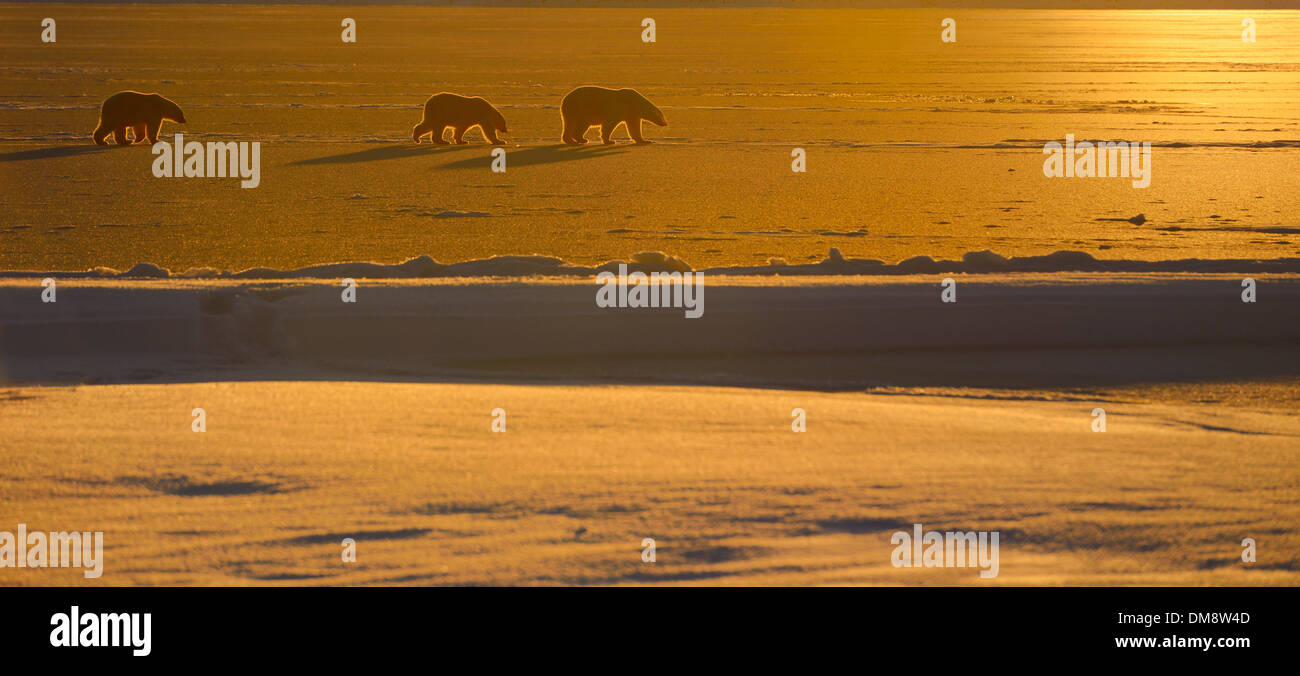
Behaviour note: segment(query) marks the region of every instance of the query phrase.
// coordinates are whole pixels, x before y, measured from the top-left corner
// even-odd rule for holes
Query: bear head
[[[632,89],[625,89],[621,91],[634,100],[636,109],[640,111],[642,118],[649,121],[658,126],[667,126],[668,124],[666,117],[660,109],[638,92]]]
[[[184,124],[186,120],[183,113],[177,104],[168,99],[157,94],[152,95],[162,102],[163,118],[174,122]]]
[[[495,107],[488,104],[489,113],[489,118],[492,125],[496,132],[503,133],[509,133],[504,116]]]

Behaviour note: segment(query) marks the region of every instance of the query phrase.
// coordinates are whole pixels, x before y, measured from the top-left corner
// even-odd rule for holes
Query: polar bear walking
[[[145,93],[127,90],[110,95],[102,104],[99,122],[91,137],[97,145],[107,145],[107,136],[112,134],[119,145],[128,145],[132,143],[127,137],[127,128],[133,129],[135,143],[147,142],[151,144],[156,143],[163,119],[183,124],[187,121],[176,103],[156,93]]]
[[[647,120],[658,126],[667,126],[667,120],[661,110],[633,88],[613,89],[595,86],[580,86],[567,93],[560,104],[563,126],[562,140],[568,144],[583,144],[587,142],[584,136],[591,127],[600,126],[602,143],[610,144],[613,131],[620,124],[624,124],[631,139],[637,143],[651,143],[642,136],[642,120]]]
[[[426,101],[421,121],[413,127],[412,134],[413,141],[418,144],[423,136],[431,135],[433,144],[446,145],[443,136],[447,127],[453,128],[453,140],[455,144],[465,144],[464,135],[469,129],[477,126],[491,145],[500,145],[504,143],[498,138],[497,133],[508,133],[506,122],[501,112],[482,97],[468,97],[452,93],[442,92],[432,96]]]

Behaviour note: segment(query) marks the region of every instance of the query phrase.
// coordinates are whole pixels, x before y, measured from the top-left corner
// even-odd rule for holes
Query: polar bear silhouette
[[[560,104],[563,126],[562,140],[568,144],[586,144],[585,134],[593,126],[600,126],[602,143],[610,144],[613,131],[620,124],[624,124],[631,139],[637,143],[649,143],[642,135],[642,120],[647,120],[658,126],[667,126],[667,121],[662,111],[633,88],[613,89],[595,86],[580,86],[567,93]]]
[[[478,127],[491,145],[501,145],[502,141],[497,136],[497,132],[508,133],[506,122],[501,112],[482,97],[468,97],[452,93],[442,92],[432,96],[426,101],[421,121],[413,127],[412,134],[413,141],[418,144],[423,136],[431,134],[433,144],[447,145],[443,137],[447,127],[452,127],[454,144],[465,144],[464,135],[470,128]]]
[[[126,135],[126,129],[132,128],[136,144],[146,140],[150,144],[156,143],[163,119],[179,123],[187,123],[184,114],[176,103],[156,93],[145,93],[128,90],[112,94],[102,103],[99,122],[92,135],[94,142],[98,145],[107,145],[106,137],[111,133],[119,145],[131,145]]]

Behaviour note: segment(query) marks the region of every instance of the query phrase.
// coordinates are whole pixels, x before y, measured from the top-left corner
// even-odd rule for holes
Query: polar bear
[[[448,143],[443,138],[446,127],[452,127],[454,144],[465,144],[464,135],[469,129],[478,126],[490,144],[500,146],[503,142],[498,138],[497,133],[508,133],[506,122],[500,111],[482,97],[467,97],[445,91],[432,96],[426,101],[421,121],[413,127],[412,134],[413,141],[418,144],[423,136],[432,134],[432,143],[444,145]]]
[[[132,128],[136,144],[146,140],[150,144],[157,142],[162,120],[168,120],[183,124],[187,121],[176,103],[156,93],[145,93],[127,90],[110,95],[102,104],[99,122],[92,135],[94,142],[98,145],[107,145],[107,135],[112,134],[119,145],[128,145],[132,142],[126,138],[126,129]]]
[[[585,134],[593,126],[600,126],[602,143],[612,144],[611,136],[615,128],[621,123],[625,125],[631,139],[637,143],[650,143],[642,135],[642,120],[648,120],[657,126],[667,126],[667,119],[660,110],[637,91],[629,88],[613,89],[595,86],[581,86],[567,93],[560,104],[563,126],[562,140],[568,144],[586,144]]]

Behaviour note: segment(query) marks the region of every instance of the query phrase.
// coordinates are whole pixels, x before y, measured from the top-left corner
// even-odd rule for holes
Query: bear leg
[[[150,145],[157,143],[158,137],[161,131],[162,119],[155,120],[150,120],[144,125],[146,134],[145,137]],[[139,136],[137,131],[137,141],[139,141]]]
[[[444,137],[446,130],[446,126],[440,127],[435,126],[431,138],[433,143],[437,145],[449,145],[449,144]]]
[[[647,144],[652,142],[642,137],[642,121],[640,118],[626,121],[626,124],[628,132],[633,141],[638,144]]]
[[[106,137],[111,133],[111,130],[105,127],[101,122],[95,129],[92,134],[93,141],[97,145],[107,145]]]
[[[141,123],[132,126],[131,128],[134,139],[134,143],[142,143],[147,137],[147,133],[146,124]]]
[[[612,123],[606,122],[601,124],[601,139],[603,144],[609,145],[615,144],[611,137],[615,130],[622,121],[617,121]]]
[[[453,143],[459,145],[468,144],[468,142],[464,140],[464,134],[468,131],[468,127],[453,127]]]
[[[500,139],[496,137],[491,124],[489,123],[481,123],[476,126],[490,145],[500,145],[501,143]]]
[[[570,118],[565,117],[563,119],[564,127],[563,125],[562,141],[567,144],[574,145],[585,143],[585,140],[581,139],[582,134],[579,131],[579,125]]]
[[[584,126],[575,126],[571,135],[571,139],[570,143],[577,145],[586,144],[588,141],[585,136],[593,125],[588,125]]]
[[[132,141],[128,139],[126,134],[127,128],[125,125],[114,129],[113,134],[118,145],[130,145]]]

